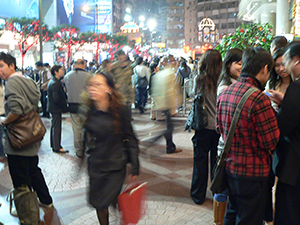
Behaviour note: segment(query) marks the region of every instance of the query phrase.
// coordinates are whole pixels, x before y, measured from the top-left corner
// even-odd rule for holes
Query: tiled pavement
[[[137,181],[148,181],[148,194],[146,204],[146,211],[144,216],[138,224],[166,224],[175,225],[188,224],[205,225],[212,224],[212,197],[209,191],[207,193],[207,199],[202,206],[194,204],[189,195],[189,191],[192,173],[192,160],[193,154],[191,138],[194,133],[183,132],[183,127],[186,117],[182,117],[180,114],[173,118],[175,126],[173,138],[177,148],[183,149],[183,152],[169,155],[165,153],[165,140],[163,137],[150,147],[145,149],[148,144],[147,140],[165,130],[165,122],[153,121],[149,120],[149,113],[139,115],[134,110],[133,115],[134,119],[133,124],[135,130],[140,140],[140,150],[141,173]],[[79,161],[75,156],[73,145],[73,139],[71,126],[69,117],[65,114],[63,122],[63,132],[62,143],[63,147],[70,150],[70,154],[58,154],[52,153],[49,143],[49,132],[47,132],[42,144],[40,152],[40,163],[39,165],[42,169],[47,183],[54,200],[55,209],[47,209],[41,210],[41,218],[45,224],[52,224],[89,225],[98,224],[97,217],[94,209],[88,205],[86,197],[88,180],[85,167],[79,171],[78,165]],[[6,225],[13,225],[18,224],[18,219],[10,216],[8,208],[9,206],[5,199],[12,186],[10,177],[6,163],[0,163],[0,201],[3,205],[0,209],[0,221]],[[110,224],[119,225],[120,223],[118,212],[112,208],[110,211]],[[45,125],[49,129],[50,123],[50,119],[44,119]]]

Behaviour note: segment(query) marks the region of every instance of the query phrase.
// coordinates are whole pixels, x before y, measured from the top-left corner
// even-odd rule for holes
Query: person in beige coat
[[[173,115],[175,111],[176,107],[176,98],[175,100],[177,86],[175,83],[175,72],[173,66],[176,62],[173,56],[167,56],[162,59],[161,66],[164,68],[156,74],[153,78],[152,85],[153,91],[151,96],[152,96],[156,104],[156,110],[164,111],[166,116],[167,130],[161,135],[157,137],[157,139],[162,136],[166,137],[167,147],[167,154],[176,153],[183,151],[175,148],[176,147],[172,140],[173,129],[173,125],[171,119],[171,115]]]

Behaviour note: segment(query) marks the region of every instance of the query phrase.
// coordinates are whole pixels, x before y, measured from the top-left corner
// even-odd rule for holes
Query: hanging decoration
[[[54,49],[58,49],[58,51],[63,51],[61,50],[67,49],[67,64],[69,68],[71,61],[71,49],[72,47],[78,45],[76,44],[82,45],[85,43],[84,40],[80,40],[78,36],[79,36],[79,28],[78,28],[74,26],[64,25],[60,25],[60,26],[53,28],[52,31],[54,34],[52,41],[54,41]]]
[[[26,18],[26,17],[19,18],[15,17],[13,17],[8,19],[5,23],[3,27],[3,30],[9,31],[13,33],[13,38],[17,41],[19,49],[21,54],[22,60],[22,70],[23,72],[24,60],[25,56],[29,49],[35,46],[39,43],[40,36],[39,35],[39,20]],[[43,42],[46,42],[50,40],[48,29],[46,25],[42,25],[42,28]]]

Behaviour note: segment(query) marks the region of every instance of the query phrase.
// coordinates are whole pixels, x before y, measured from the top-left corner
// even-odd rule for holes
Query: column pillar
[[[275,13],[267,12],[269,13],[263,12],[261,15],[261,23],[271,23],[273,24],[273,28],[271,34],[273,35],[275,34],[276,22],[276,15]]]
[[[276,35],[281,34],[290,33],[291,23],[288,18],[289,17],[288,10],[288,6],[289,4],[287,0],[277,0],[276,21]]]

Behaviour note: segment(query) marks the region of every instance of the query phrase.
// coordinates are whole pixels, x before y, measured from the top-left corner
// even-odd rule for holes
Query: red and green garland
[[[23,69],[24,62],[24,58],[29,49],[35,46],[39,43],[39,20],[34,19],[30,19],[25,17],[19,18],[13,17],[7,20],[2,28],[7,31],[11,31],[14,35],[14,39],[17,41],[18,45],[22,58],[22,67]],[[46,25],[42,25],[42,29],[43,41],[45,42],[50,40],[49,34],[48,33],[48,29]],[[29,43],[30,38],[33,39]]]
[[[237,28],[236,32],[234,34],[230,34],[224,37],[223,38],[221,44],[220,44],[214,48],[218,50],[221,52],[221,53],[223,57],[228,50],[234,48],[238,48],[242,50],[246,49],[248,47],[261,47],[269,51],[271,42],[272,42],[272,37],[271,31],[273,26],[272,25],[268,23],[264,24],[258,23],[253,23],[247,25],[243,24]]]
[[[72,46],[76,46],[78,44],[82,45],[85,43],[82,41],[80,41],[79,36],[79,28],[78,28],[74,26],[65,25],[61,25],[52,29],[52,33],[54,33],[52,40],[53,42],[54,40],[54,49],[58,49],[60,51],[64,49],[67,49],[68,56],[67,61],[68,66],[70,66],[71,58],[71,48]]]

